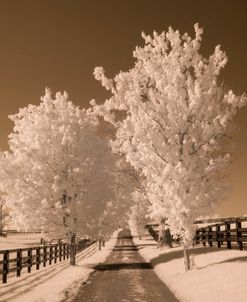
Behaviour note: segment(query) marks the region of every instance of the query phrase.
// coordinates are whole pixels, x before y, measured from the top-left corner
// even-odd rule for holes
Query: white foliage
[[[182,235],[185,244],[190,244],[193,236],[193,220],[201,215],[206,215],[218,201],[227,196],[229,190],[223,179],[222,171],[228,166],[231,160],[231,149],[229,145],[230,138],[229,133],[233,118],[239,108],[246,104],[245,96],[238,97],[230,90],[228,91],[218,84],[217,79],[220,72],[227,62],[226,54],[217,46],[211,56],[207,60],[199,52],[202,36],[202,30],[196,23],[195,28],[195,39],[191,38],[187,33],[181,36],[179,32],[171,29],[158,35],[155,31],[153,37],[143,34],[145,42],[144,47],[137,47],[134,52],[135,66],[127,72],[121,72],[116,75],[113,82],[107,79],[102,68],[96,68],[95,73],[96,79],[100,80],[107,89],[111,89],[112,95],[103,105],[97,105],[94,100],[92,104],[95,113],[102,116],[117,128],[116,139],[111,142],[112,150],[126,155],[126,159],[136,170],[140,170],[146,179],[148,200],[152,203],[151,210],[153,217],[166,217],[172,233]],[[120,110],[120,117],[114,114]]]
[[[85,110],[81,110],[68,100],[68,94],[57,93],[55,99],[52,98],[50,90],[46,89],[46,93],[39,106],[30,105],[20,110],[18,114],[13,115],[9,117],[14,123],[14,132],[9,135],[9,145],[10,151],[2,154],[0,178],[2,188],[8,205],[12,210],[12,221],[17,227],[26,228],[42,227],[53,236],[63,236],[70,233],[97,235],[99,227],[104,232],[104,226],[99,224],[105,219],[105,209],[111,210],[107,203],[114,198],[114,167],[115,163],[107,141],[97,134],[97,121],[88,116]]]

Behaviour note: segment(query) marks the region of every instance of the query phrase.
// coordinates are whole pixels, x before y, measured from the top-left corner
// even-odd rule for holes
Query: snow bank
[[[99,263],[104,262],[107,257],[116,243],[117,237],[117,233],[116,231],[100,252],[98,249],[98,245],[91,246],[90,248],[77,255],[76,266],[70,266],[68,260],[45,268],[43,268],[39,271],[35,271],[30,274],[23,274],[21,278],[10,278],[7,284],[0,285],[0,302],[24,302],[56,302],[65,300],[68,301],[73,298],[81,285],[86,282],[91,273],[94,271],[93,267]]]
[[[194,247],[191,253],[194,263],[194,267],[192,271],[186,273],[184,269],[183,256],[183,252],[181,247],[169,249],[157,249],[156,244],[153,240],[148,239],[140,240],[136,236],[136,231],[132,225],[132,234],[135,236],[134,241],[139,248],[139,252],[146,261],[150,261],[157,275],[171,290],[181,302],[207,302],[211,301],[216,302],[243,302],[247,301],[247,288],[246,284],[247,280],[247,251],[232,250],[204,247]]]

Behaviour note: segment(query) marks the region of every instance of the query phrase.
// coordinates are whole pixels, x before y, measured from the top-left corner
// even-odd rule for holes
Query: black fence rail
[[[209,245],[210,247],[215,246],[219,248],[223,246],[229,248],[236,247],[243,251],[244,246],[247,245],[247,217],[228,217],[224,218],[210,219],[204,220],[200,220],[194,221],[194,225],[198,225],[194,239],[194,244],[203,244],[203,246]],[[154,239],[158,242],[159,224],[149,224],[145,226],[148,231]],[[209,224],[205,226],[199,226],[203,224]],[[244,221],[246,226],[244,226]]]
[[[39,270],[41,266],[45,267],[49,265],[69,259],[70,255],[70,245],[66,243],[61,243],[59,244],[55,244],[40,246],[29,248],[16,249],[4,250],[0,250],[0,275],[2,275],[2,283],[7,283],[8,274],[12,272],[16,272],[16,276],[20,277],[23,269],[27,267],[27,272],[30,273],[34,269]],[[97,242],[86,239],[84,239],[76,242],[75,250],[77,254],[93,244]]]

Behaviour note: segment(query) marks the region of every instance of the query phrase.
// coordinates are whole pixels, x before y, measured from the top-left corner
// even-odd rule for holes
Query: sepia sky
[[[155,30],[159,32],[167,29],[170,25],[175,29],[179,29],[181,33],[187,32],[193,35],[194,31],[193,25],[198,22],[204,29],[203,42],[201,51],[204,56],[210,55],[216,45],[220,44],[227,54],[229,61],[222,75],[224,82],[238,94],[247,91],[247,23],[246,19],[247,1],[239,0],[97,0],[0,0],[0,146],[2,150],[7,149],[7,136],[12,130],[12,125],[8,120],[8,115],[17,112],[19,107],[23,107],[30,103],[38,105],[47,85],[53,92],[66,90],[75,104],[87,107],[91,99],[95,98],[99,102],[103,102],[107,95],[105,91],[94,78],[92,73],[95,66],[103,66],[108,76],[113,76],[121,70],[125,71],[133,66],[132,52],[136,45],[143,45],[141,31],[150,34]],[[236,145],[236,159],[231,170],[234,188],[230,198],[216,212],[221,215],[242,215],[247,213],[247,109],[243,109],[236,119],[238,130],[234,138]]]

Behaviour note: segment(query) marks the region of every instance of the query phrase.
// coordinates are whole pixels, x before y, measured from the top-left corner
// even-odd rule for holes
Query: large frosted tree
[[[236,97],[232,90],[228,90],[220,84],[218,79],[220,72],[227,62],[226,54],[217,46],[210,58],[205,58],[199,53],[202,36],[202,30],[196,23],[195,28],[195,38],[191,38],[187,33],[183,35],[171,28],[166,32],[159,34],[154,32],[153,37],[143,34],[145,45],[134,50],[135,66],[127,72],[120,72],[113,80],[106,77],[102,67],[95,68],[95,76],[113,95],[102,105],[97,105],[95,101],[91,102],[95,112],[114,125],[117,130],[115,138],[111,143],[113,151],[125,154],[127,160],[137,170],[142,172],[146,179],[148,200],[152,203],[151,210],[154,217],[164,218],[174,235],[180,235],[183,240],[186,266],[189,270],[189,262],[188,249],[191,245],[194,234],[193,221],[199,216],[208,214],[218,202],[226,197],[229,191],[228,186],[224,179],[224,170],[230,164],[232,156],[231,139],[232,121],[239,108],[245,104],[246,100],[244,96]]]
[[[81,110],[68,100],[68,95],[59,93],[53,99],[48,88],[39,106],[31,105],[22,109],[16,114],[9,117],[14,123],[14,129],[9,138],[9,151],[2,154],[0,178],[1,187],[7,204],[11,209],[12,224],[20,228],[31,228],[42,227],[50,237],[58,238],[75,234],[82,235],[98,236],[99,232],[113,231],[101,224],[111,210],[111,202],[115,196],[114,188],[115,184],[114,168],[115,162],[107,140],[98,135],[97,121],[88,116],[85,110]]]

